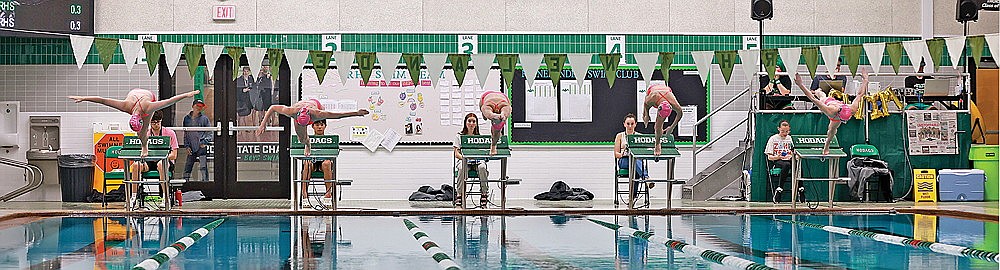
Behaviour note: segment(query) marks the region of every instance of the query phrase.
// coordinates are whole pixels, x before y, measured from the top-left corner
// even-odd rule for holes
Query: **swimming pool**
[[[998,263],[879,242],[865,237],[839,235],[811,227],[776,221],[781,220],[813,223],[921,239],[997,252],[997,224],[944,217],[872,214],[867,215],[711,215],[645,216],[520,216],[516,217],[438,216],[391,217],[351,216],[226,216],[223,223],[165,264],[165,269],[438,269],[438,265],[407,229],[402,220],[410,220],[459,266],[465,269],[661,269],[723,268],[699,256],[669,248],[662,243],[648,242],[602,226],[588,219],[617,224],[779,269],[792,267],[830,269],[997,269]],[[128,269],[219,217],[61,217],[44,219],[0,229],[0,269]]]

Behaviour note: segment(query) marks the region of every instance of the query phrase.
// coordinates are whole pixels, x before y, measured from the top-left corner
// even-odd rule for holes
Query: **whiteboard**
[[[300,87],[302,99],[318,98],[327,110],[338,112],[354,111],[362,107],[371,113],[363,117],[354,117],[327,120],[326,134],[335,134],[341,136],[343,142],[364,140],[359,133],[376,130],[383,134],[391,129],[402,135],[401,143],[452,143],[462,127],[466,113],[474,113],[480,116],[480,131],[483,135],[489,132],[488,121],[483,121],[478,105],[483,92],[487,90],[500,91],[501,77],[499,69],[491,69],[484,88],[481,87],[473,69],[467,71],[463,85],[459,87],[450,68],[441,72],[438,88],[433,88],[426,69],[421,69],[419,85],[414,86],[405,68],[397,68],[388,81],[380,69],[373,70],[368,85],[363,85],[359,69],[352,69],[345,83],[342,83],[336,69],[330,68],[325,75],[323,83],[319,83],[316,72],[311,69],[303,70]]]

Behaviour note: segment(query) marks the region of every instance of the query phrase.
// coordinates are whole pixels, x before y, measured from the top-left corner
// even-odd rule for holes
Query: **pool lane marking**
[[[175,242],[171,245],[161,250],[156,254],[150,258],[143,261],[133,267],[132,270],[147,270],[158,269],[162,264],[175,257],[199,240],[207,235],[218,226],[225,221],[225,218],[219,218],[199,228],[193,232]]]
[[[660,236],[655,235],[651,233],[637,230],[628,227],[593,219],[587,219],[593,222],[610,229],[620,231],[633,237],[650,241],[661,242],[667,247],[683,253],[699,256],[708,261],[738,269],[753,270],[770,270],[775,269],[765,265],[753,262],[745,259],[706,249],[675,240]]]
[[[438,266],[442,269],[449,270],[460,270],[461,268],[442,250],[439,247],[430,237],[411,221],[407,219],[403,219],[403,223],[412,235],[418,244],[436,261]]]
[[[876,233],[869,231],[830,226],[798,221],[774,219],[776,221],[794,224],[809,228],[812,228],[843,235],[866,238],[889,244],[908,247],[961,257],[967,257],[997,263],[1000,259],[1000,254],[993,252],[971,248],[908,238],[892,235]]]

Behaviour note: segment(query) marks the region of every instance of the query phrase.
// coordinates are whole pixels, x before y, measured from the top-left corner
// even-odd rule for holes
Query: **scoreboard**
[[[0,0],[0,36],[18,36],[31,37],[46,36],[31,32],[57,33],[83,35],[94,35],[94,0]]]

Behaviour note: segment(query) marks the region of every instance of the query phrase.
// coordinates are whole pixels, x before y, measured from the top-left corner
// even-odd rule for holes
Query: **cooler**
[[[939,201],[984,201],[985,179],[985,174],[984,170],[974,169],[963,170],[943,169],[938,172],[938,179]]]

